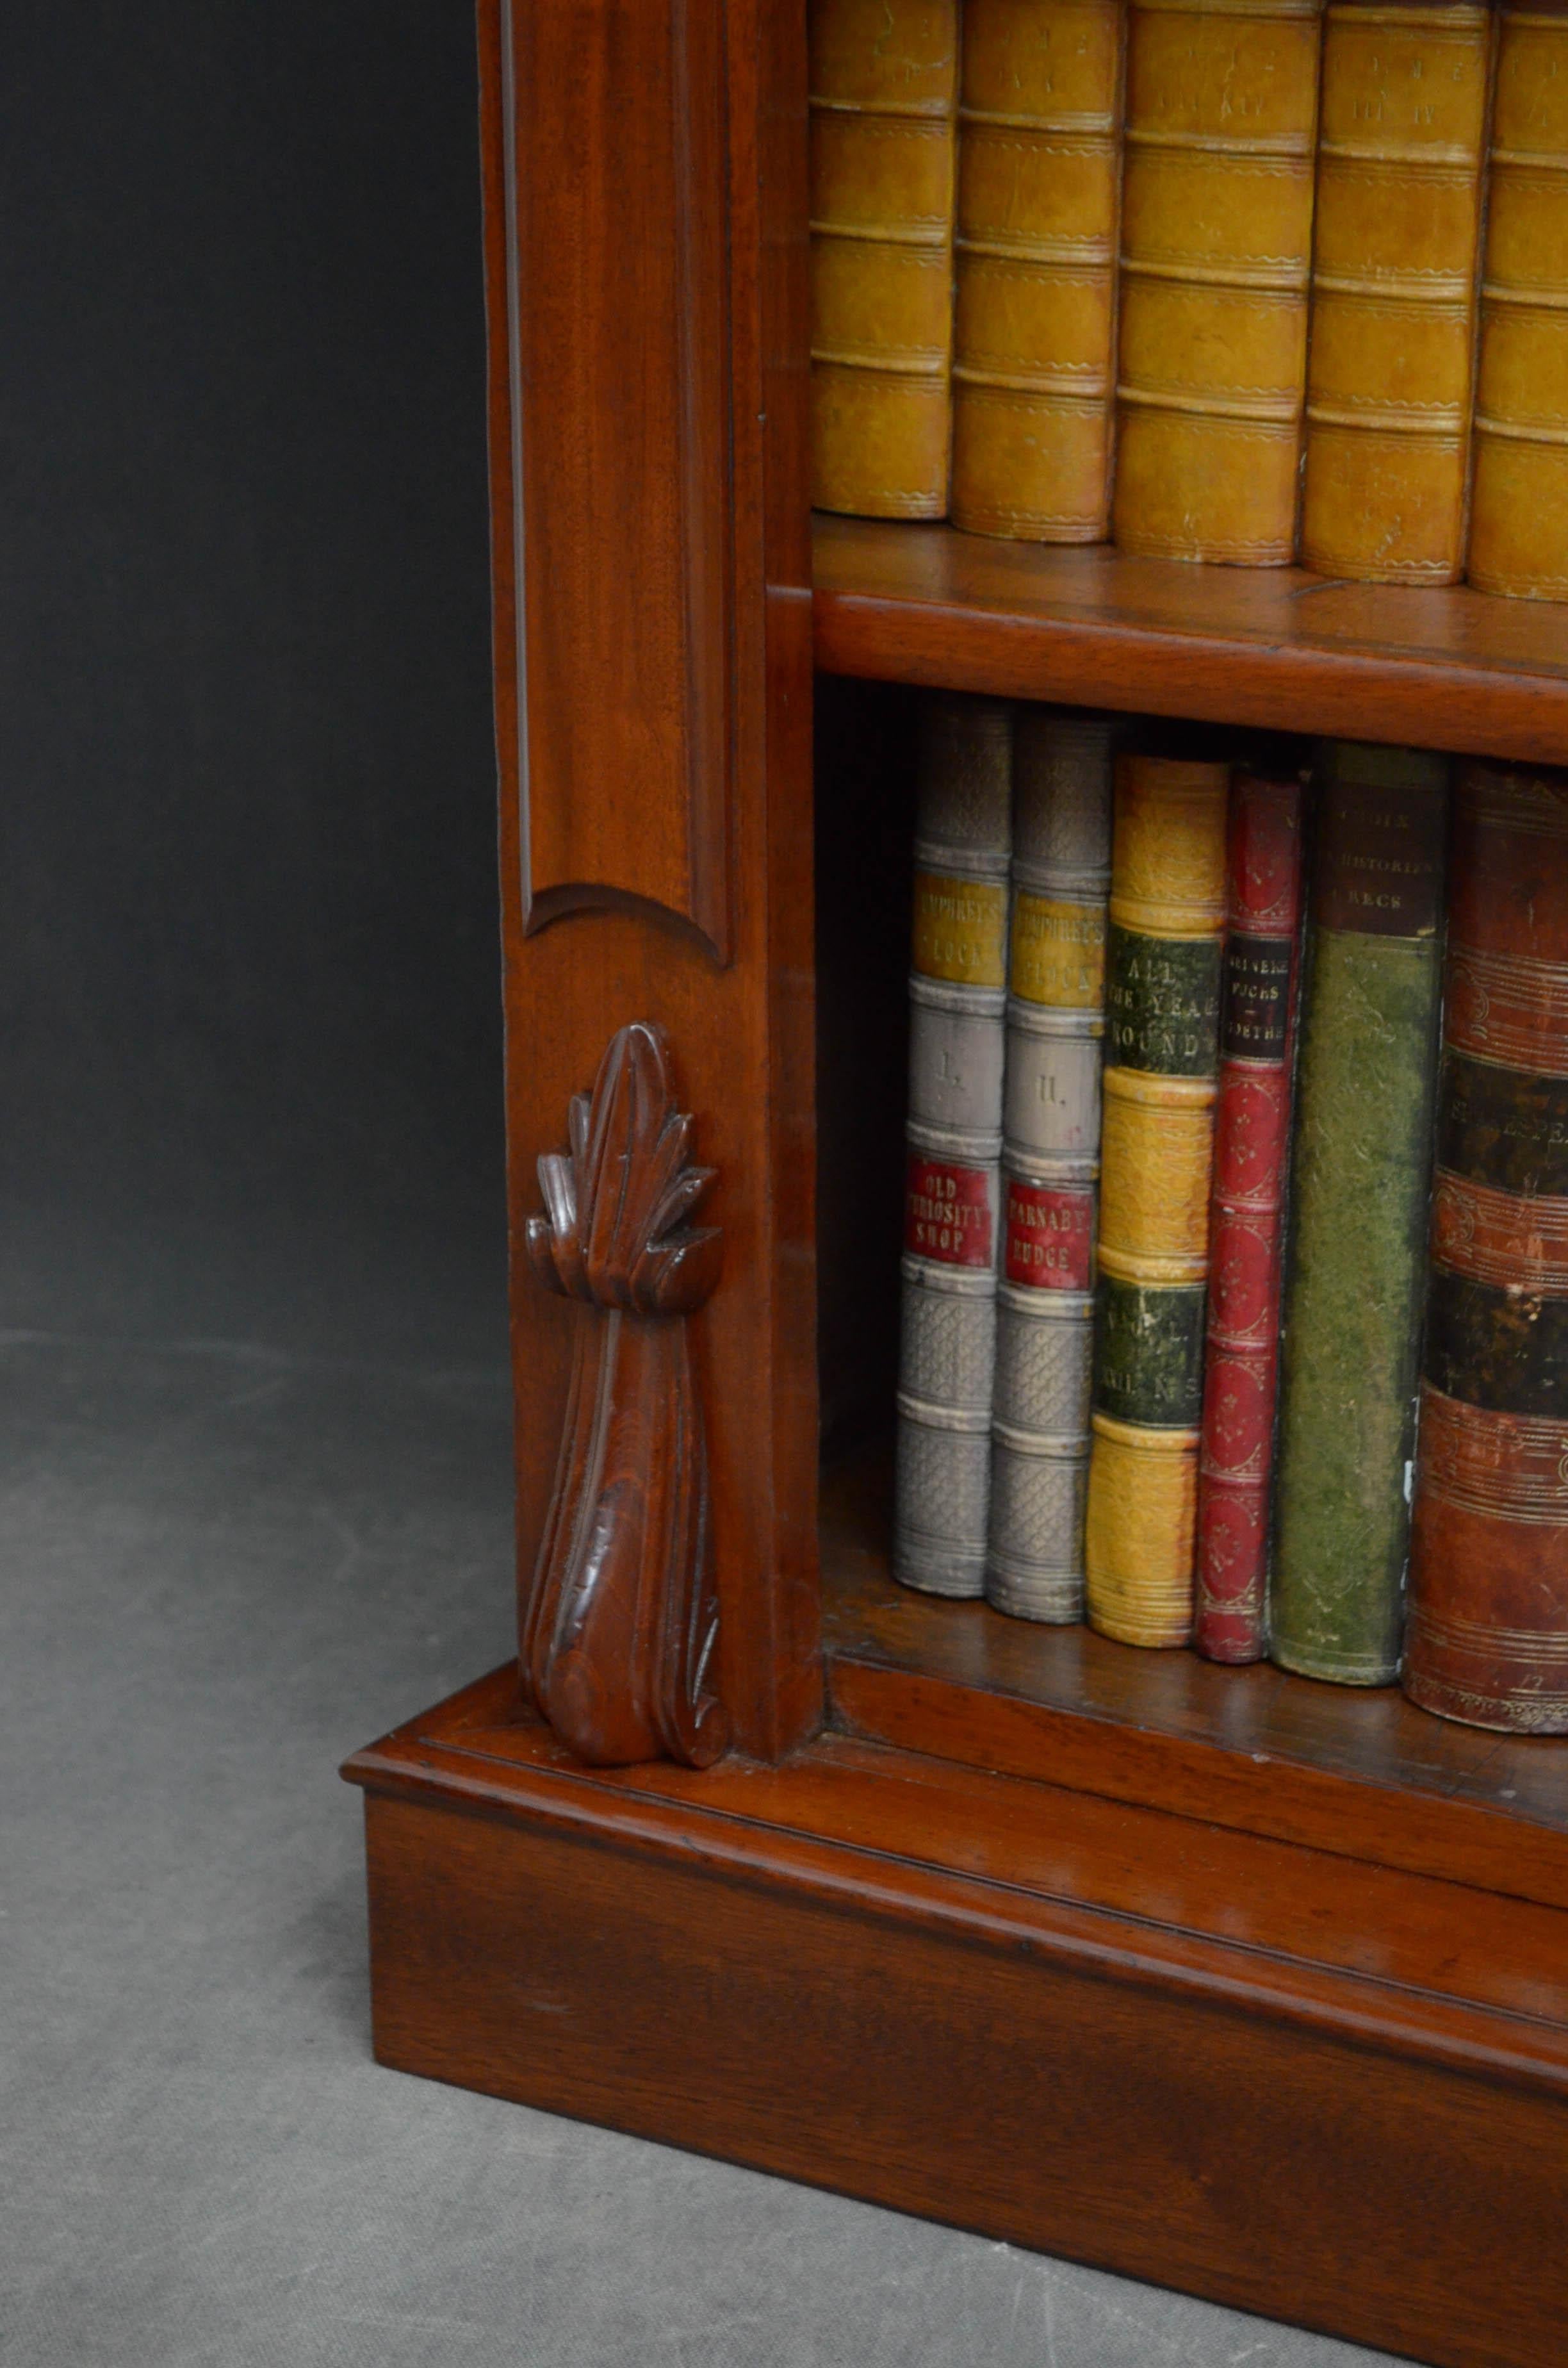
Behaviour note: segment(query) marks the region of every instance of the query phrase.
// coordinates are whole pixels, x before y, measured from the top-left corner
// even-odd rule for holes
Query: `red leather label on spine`
[[[916,1151],[908,1155],[904,1248],[911,1255],[942,1264],[984,1270],[994,1266],[995,1242],[995,1171],[991,1168],[962,1167],[937,1161]]]
[[[1006,1180],[1006,1279],[1011,1283],[1038,1288],[1087,1292],[1092,1284],[1095,1194],[1093,1187],[1069,1188],[1039,1186],[1010,1176]]]

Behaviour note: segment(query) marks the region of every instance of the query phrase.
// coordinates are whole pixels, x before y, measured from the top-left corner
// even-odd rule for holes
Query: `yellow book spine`
[[[1119,1424],[1097,1410],[1091,1417],[1090,1485],[1085,1526],[1090,1625],[1117,1641],[1154,1650],[1186,1645],[1191,1637],[1198,1482],[1198,1437]]]
[[[1105,539],[1109,511],[1119,169],[1118,127],[1124,21],[1121,0],[965,0],[958,210],[951,518],[968,530],[1044,541],[1089,542]]]
[[[946,514],[950,433],[951,289],[959,40],[958,0],[812,0],[810,7],[812,499],[822,508],[882,518],[939,518]]]
[[[1125,137],[1114,531],[1119,545],[1140,553],[1251,564],[1286,564],[1294,555],[1306,347],[1321,17],[1320,0],[1139,0],[1131,11]]]
[[[1501,16],[1490,163],[1491,177],[1474,439],[1469,577],[1485,591],[1540,598],[1568,598],[1568,13],[1507,9]]]
[[[1471,5],[1337,5],[1326,15],[1308,390],[1302,560],[1320,572],[1369,580],[1436,585],[1456,580],[1463,570],[1482,173],[1492,40],[1488,8]]]
[[[1217,1091],[1220,979],[1223,922],[1228,768],[1130,755],[1118,765],[1108,958],[1107,1027],[1092,1429],[1085,1543],[1086,1605],[1091,1625],[1119,1641],[1153,1648],[1183,1645],[1191,1634],[1213,1122]]]

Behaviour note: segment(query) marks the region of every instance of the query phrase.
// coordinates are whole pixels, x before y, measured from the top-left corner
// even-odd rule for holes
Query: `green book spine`
[[[1291,1239],[1285,1297],[1275,1551],[1268,1613],[1271,1656],[1282,1667],[1319,1679],[1368,1686],[1392,1683],[1398,1672],[1408,1539],[1433,1120],[1449,760],[1418,751],[1334,742],[1319,753],[1320,807],[1292,1178]]]

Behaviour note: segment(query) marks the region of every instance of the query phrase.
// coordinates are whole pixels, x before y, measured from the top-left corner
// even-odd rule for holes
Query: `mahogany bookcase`
[[[818,1248],[837,1225],[836,1272],[883,1259],[893,1200],[858,1257],[818,1155],[816,993],[890,888],[844,830],[817,897],[812,723],[815,673],[1568,762],[1568,609],[976,541],[940,528],[811,518],[808,493],[805,11],[799,0],[481,0],[497,733],[500,757],[522,1656],[349,1760],[367,1799],[375,2044],[381,2061],[775,2171],[1455,2368],[1560,2368],[1568,2354],[1568,1743],[1505,1740],[1427,1718],[1401,1699],[1149,1653],[907,1595],[888,1578],[885,1487],[873,1457],[819,1473]]]

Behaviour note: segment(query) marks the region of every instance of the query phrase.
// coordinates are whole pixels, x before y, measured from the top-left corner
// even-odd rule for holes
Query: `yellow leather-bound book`
[[[946,515],[949,453],[953,223],[959,40],[958,0],[811,0],[812,499],[823,509],[891,518],[938,518]]]
[[[1319,0],[1142,0],[1131,8],[1128,62],[1114,532],[1119,545],[1141,553],[1252,564],[1287,564],[1294,554],[1305,359],[1321,17]]]
[[[1180,1646],[1191,1634],[1213,1123],[1217,1089],[1228,768],[1226,763],[1130,753],[1118,760],[1108,955],[1107,1024],[1093,1401],[1085,1553],[1087,1617],[1097,1630],[1122,1642],[1147,1646]]]
[[[1491,178],[1474,440],[1469,576],[1487,591],[1543,598],[1568,598],[1568,10],[1506,9],[1501,16],[1491,153]]]
[[[1121,84],[1122,0],[966,0],[963,21],[958,216],[951,518],[969,530],[1046,541],[1089,542],[1105,539],[1109,509],[1119,163],[1116,126]]]
[[[1456,581],[1462,571],[1483,157],[1489,78],[1490,25],[1485,6],[1411,5],[1330,5],[1326,15],[1309,374],[1302,561],[1320,572],[1369,580],[1434,584]]]

